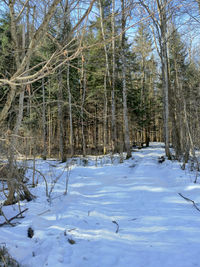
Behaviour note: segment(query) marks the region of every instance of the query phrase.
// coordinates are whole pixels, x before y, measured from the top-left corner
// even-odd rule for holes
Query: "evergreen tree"
[[[9,78],[14,73],[15,67],[15,63],[12,51],[13,48],[11,40],[10,23],[10,18],[8,13],[4,13],[1,15],[0,22],[0,78],[4,79],[5,78]],[[5,85],[1,87],[0,93],[0,97],[1,101],[0,110],[2,109],[4,104],[6,100],[6,91],[7,91],[9,87]]]
[[[135,55],[135,70],[132,74],[134,78],[133,81],[133,91],[131,94],[130,101],[132,101],[133,114],[135,114],[135,119],[137,123],[137,128],[138,138],[141,143],[145,142],[148,147],[150,139],[150,134],[151,126],[155,124],[155,116],[152,115],[156,113],[156,96],[154,91],[155,89],[155,83],[156,63],[153,56],[152,40],[149,31],[148,27],[144,24],[140,24],[138,31],[134,39],[133,48]]]

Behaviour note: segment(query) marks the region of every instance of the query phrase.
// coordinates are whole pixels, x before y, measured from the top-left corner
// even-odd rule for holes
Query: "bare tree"
[[[46,114],[46,107],[45,98],[46,100],[45,96],[45,92],[44,77],[42,80],[42,99],[43,97],[42,106],[42,120],[43,136],[43,151],[42,155],[43,159],[45,159],[46,161],[47,153],[47,131]]]
[[[112,116],[112,143],[113,149],[116,153],[117,149],[117,140],[116,123],[116,113],[115,96],[115,67],[116,69],[115,62],[115,41],[115,0],[112,0],[112,14],[111,18],[112,32],[112,90],[111,94]]]
[[[131,156],[130,142],[129,129],[128,117],[127,98],[127,94],[126,75],[126,68],[125,49],[125,32],[126,22],[125,11],[124,0],[121,0],[122,17],[121,18],[121,28],[122,32],[121,41],[121,49],[122,67],[122,77],[123,95],[123,110],[124,128],[124,132],[125,146],[127,154],[127,158],[130,158]]]
[[[72,107],[72,97],[70,85],[70,78],[69,73],[70,75],[69,61],[67,64],[67,82],[68,98],[69,112],[70,128],[70,136],[69,140],[70,142],[71,158],[74,154],[74,135],[73,124]]]
[[[59,151],[60,159],[63,163],[66,160],[65,155],[64,149],[65,151],[64,144],[64,129],[63,112],[63,86],[62,71],[63,70],[59,69],[58,78],[58,111],[58,115],[59,133]]]
[[[146,4],[146,1],[140,0],[140,3],[145,9],[147,11],[153,22],[154,27],[155,27],[158,38],[159,44],[160,49],[159,54],[161,60],[162,76],[163,101],[164,108],[164,112],[163,116],[164,120],[164,129],[165,149],[166,155],[170,160],[171,156],[171,155],[169,147],[169,101],[168,97],[170,81],[169,80],[169,73],[167,43],[167,22],[169,18],[169,15],[167,14],[167,10],[169,7],[169,3],[172,1],[162,0],[156,0],[155,2],[157,9],[156,11],[150,9],[150,5]]]
[[[11,22],[11,32],[12,38],[14,45],[16,65],[17,66],[16,71],[9,79],[7,78],[0,79],[0,86],[7,84],[11,87],[7,96],[7,100],[0,114],[0,125],[2,125],[7,116],[12,103],[15,96],[18,91],[18,86],[25,84],[30,84],[37,80],[50,74],[55,72],[62,65],[68,61],[78,56],[82,50],[81,45],[81,41],[79,47],[75,49],[70,57],[65,57],[66,51],[69,44],[64,46],[59,46],[55,52],[51,55],[49,59],[42,63],[27,70],[26,68],[29,64],[30,60],[34,53],[36,48],[40,45],[42,40],[45,36],[50,21],[55,12],[57,7],[61,0],[54,0],[50,6],[48,10],[44,16],[39,26],[35,31],[33,35],[30,37],[30,41],[25,54],[20,60],[19,53],[15,53],[19,50],[17,39],[17,26],[19,21],[22,17],[25,9],[27,7],[28,1],[23,4],[21,9],[17,14],[16,7],[20,1],[9,1],[9,6]],[[70,35],[74,33],[83,22],[85,18],[87,18],[96,0],[92,0],[88,8],[82,16],[71,30]],[[59,59],[62,58],[62,61]]]
[[[107,88],[107,76],[110,87],[111,85],[111,76],[109,66],[108,53],[106,43],[106,41],[104,29],[104,25],[103,20],[104,20],[102,6],[101,0],[99,0],[100,18],[101,26],[101,30],[103,41],[105,55],[106,63],[106,72],[104,78],[104,100],[105,98],[104,105],[104,131],[103,135],[104,143],[104,154],[106,154],[107,149],[106,144],[107,146],[107,125],[108,107]],[[112,132],[113,140],[113,146],[115,143],[114,132]],[[112,106],[113,104],[113,99],[112,101]],[[115,123],[115,119],[114,117],[114,121]],[[114,151],[115,151],[114,147],[113,150]],[[113,111],[112,112],[113,114]]]

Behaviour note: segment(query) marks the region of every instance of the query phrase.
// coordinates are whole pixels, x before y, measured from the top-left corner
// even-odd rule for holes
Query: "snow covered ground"
[[[158,163],[158,157],[165,154],[161,144],[155,143],[150,147],[133,153],[133,158],[120,164],[116,158],[111,165],[109,158],[97,159],[91,157],[85,167],[77,164],[78,159],[70,168],[63,170],[66,165],[53,161],[38,161],[36,166],[45,176],[49,182],[49,191],[53,184],[52,181],[59,178],[51,194],[51,201],[47,201],[45,194],[45,184],[40,176],[38,187],[32,191],[37,197],[34,201],[27,203],[22,203],[22,209],[28,208],[24,219],[19,219],[14,222],[20,222],[14,227],[6,226],[0,227],[0,244],[5,244],[12,256],[23,266],[40,267],[44,266],[55,267],[62,267],[66,266],[75,267],[130,267],[185,267],[200,266],[200,213],[192,204],[181,197],[178,192],[193,200],[198,204],[200,200],[200,185],[192,183],[196,174],[181,170],[178,162],[165,161],[162,165]],[[13,207],[4,207],[4,211],[9,218],[18,213],[17,205]],[[27,238],[27,230],[31,226],[35,232],[33,238]],[[63,196],[67,177],[69,177],[68,194]],[[0,224],[4,219],[0,217]]]

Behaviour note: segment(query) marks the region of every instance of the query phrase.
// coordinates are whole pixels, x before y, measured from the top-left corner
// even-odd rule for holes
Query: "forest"
[[[39,190],[38,194],[51,204],[53,192],[59,192],[59,185],[66,195],[70,184],[72,193],[66,201],[74,206],[79,199],[73,199],[73,188],[80,188],[80,195],[93,185],[87,176],[93,171],[88,166],[102,167],[102,173],[106,175],[110,172],[110,177],[105,176],[101,177],[102,189],[96,183],[93,191],[98,192],[97,197],[103,194],[103,200],[114,203],[104,212],[109,214],[115,205],[123,205],[118,198],[115,203],[114,191],[118,197],[121,188],[127,188],[127,198],[134,198],[136,204],[140,205],[140,194],[129,190],[128,183],[122,183],[130,174],[125,167],[127,163],[131,169],[137,166],[134,178],[142,177],[145,186],[141,190],[151,192],[151,200],[159,202],[155,193],[167,190],[159,178],[166,173],[167,186],[177,188],[170,191],[171,196],[176,191],[183,202],[188,201],[195,207],[197,203],[183,194],[188,191],[185,187],[179,187],[185,192],[181,193],[175,179],[173,186],[170,184],[173,174],[168,172],[171,167],[176,175],[182,177],[181,171],[188,171],[188,161],[191,170],[196,172],[191,179],[197,185],[200,167],[199,155],[200,143],[200,0],[21,0],[0,0],[0,227],[5,225],[15,226],[11,221],[22,217],[30,207],[22,209],[24,201],[37,201],[35,205],[41,212],[38,216],[43,215],[42,207],[37,199],[33,190]],[[69,266],[115,266],[114,262],[94,265],[95,260],[89,265],[71,260]],[[44,260],[42,265],[38,265],[39,259],[34,262],[35,250],[29,266],[61,266]],[[118,219],[113,215],[111,222],[117,229],[115,234],[121,231]],[[19,205],[19,213],[13,217],[9,205]],[[91,217],[94,210],[87,210],[88,217],[84,220],[91,218],[90,224],[101,224]],[[70,245],[77,243],[74,237],[83,238],[75,234],[67,239]],[[85,185],[79,178],[81,171],[87,177]],[[117,177],[118,184],[112,179],[113,191],[110,184],[106,187],[113,175]],[[152,187],[148,187],[145,178],[148,171]],[[180,266],[193,266],[189,258],[189,265],[183,261]],[[74,231],[72,215],[69,231]],[[38,184],[38,177],[42,178],[44,185]],[[152,260],[152,267],[161,266],[160,262],[155,264]],[[137,215],[133,216],[129,220],[138,221]],[[94,171],[93,175],[98,182],[98,173]],[[80,213],[85,209],[77,203]],[[56,207],[52,216],[59,210],[59,203]],[[184,228],[187,223],[180,215]],[[51,176],[55,168],[54,178],[49,182]],[[114,168],[119,168],[120,178]],[[2,254],[0,242],[0,267]],[[68,266],[64,258],[62,266]],[[63,169],[63,173],[59,173],[59,166]],[[27,253],[25,264],[29,262]],[[179,163],[182,168],[175,169]],[[159,206],[159,212],[165,206]],[[126,207],[127,217],[130,211]],[[120,260],[116,266],[122,266]],[[125,266],[131,266],[129,260]],[[123,206],[129,207],[128,201]],[[87,192],[91,198],[96,197]],[[154,173],[154,166],[158,172]],[[88,206],[93,205],[86,201]],[[109,193],[111,200],[105,192]],[[143,156],[147,161],[142,161]]]
[[[171,157],[169,148],[172,144],[177,159],[182,158],[186,163],[190,154],[195,154],[195,149],[199,147],[199,38],[199,1],[155,1],[114,1],[109,0],[97,1],[41,1],[6,1],[1,1],[0,30],[0,77],[1,95],[0,118],[2,147],[6,146],[5,139],[11,141],[15,153],[31,156],[36,155],[44,159],[55,157],[65,162],[66,158],[76,155],[119,153],[126,152],[129,159],[132,146],[148,146],[150,141],[164,141],[167,158]]]

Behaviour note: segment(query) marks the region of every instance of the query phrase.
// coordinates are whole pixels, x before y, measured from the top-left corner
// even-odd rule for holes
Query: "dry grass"
[[[6,249],[5,245],[1,246],[0,247],[0,267],[20,267],[20,265],[16,262],[18,261],[14,260],[8,252],[7,247]]]

